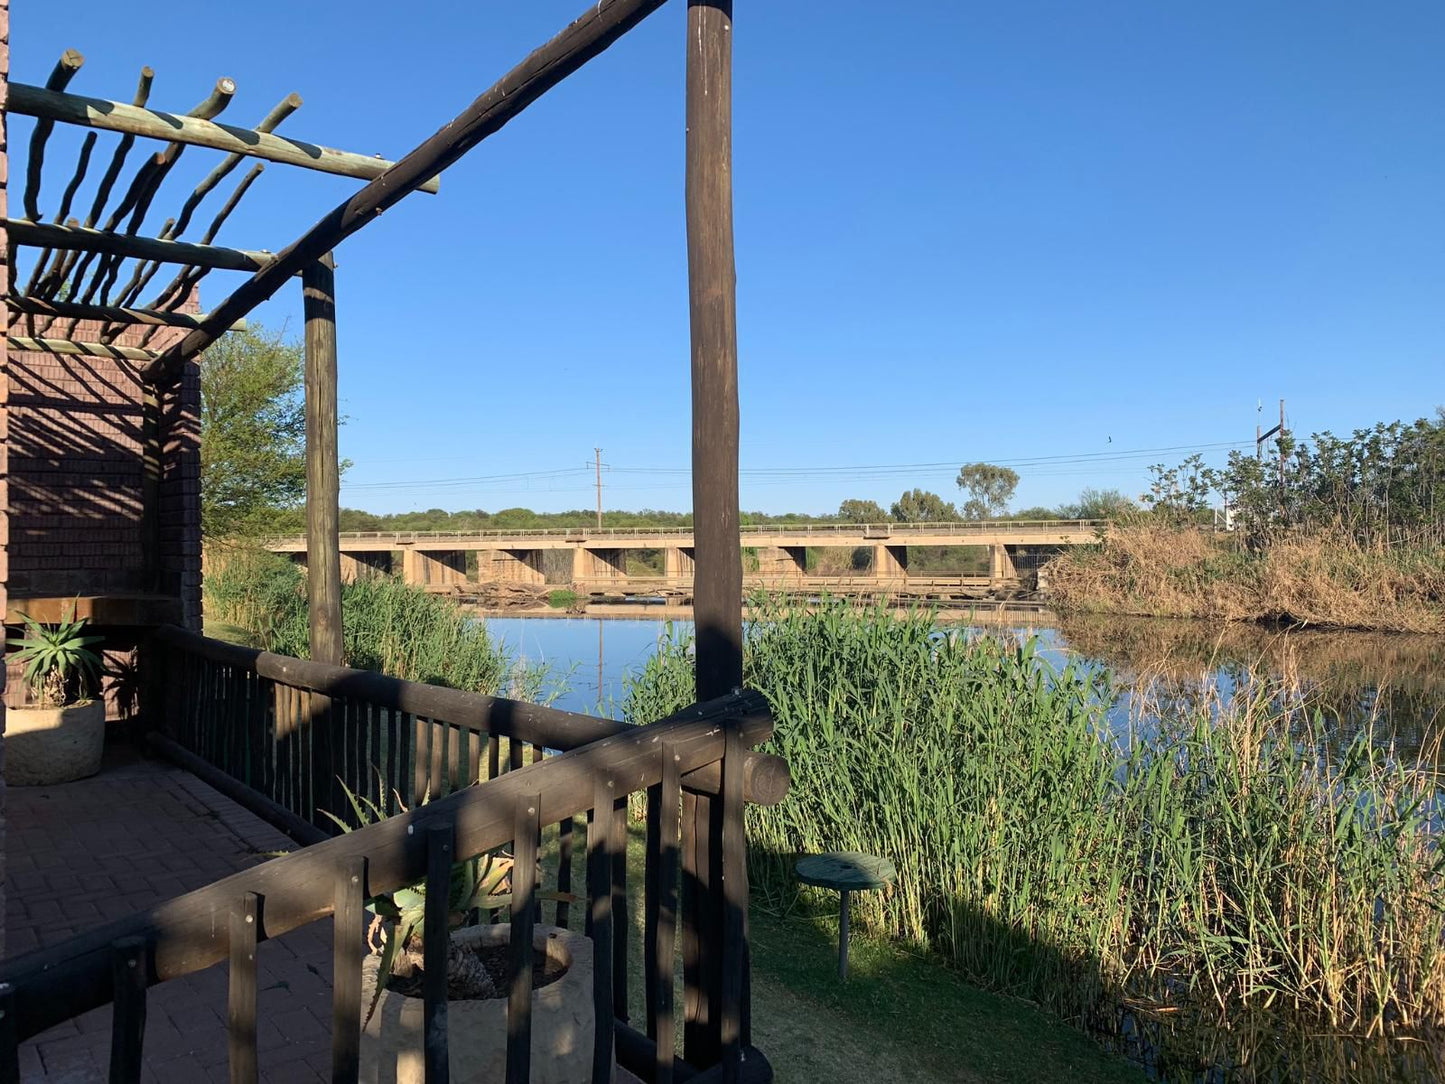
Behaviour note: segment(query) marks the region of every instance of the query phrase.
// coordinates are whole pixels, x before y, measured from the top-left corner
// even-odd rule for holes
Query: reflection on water
[[[1251,673],[1273,679],[1298,690],[1321,715],[1335,751],[1366,730],[1378,745],[1393,745],[1397,755],[1406,761],[1440,767],[1442,726],[1445,721],[1445,642],[1440,637],[1313,630],[1274,630],[1251,625],[1214,626],[1204,622],[1106,618],[1067,620],[1058,631],[1059,643],[1079,655],[1111,667],[1127,687],[1147,686],[1154,694],[1188,702],[1214,682],[1227,691],[1240,685]]]
[[[1213,682],[1232,690],[1250,670],[1301,688],[1323,715],[1329,732],[1342,744],[1365,729],[1381,744],[1393,742],[1400,757],[1441,767],[1441,738],[1445,725],[1445,637],[1307,630],[1279,631],[1248,625],[1217,626],[1202,622],[1120,618],[1069,619],[1057,629],[1011,630],[1016,635],[1038,634],[1041,655],[1057,665],[1079,657],[1111,667],[1126,686],[1147,683],[1155,694],[1188,701]],[[616,618],[487,618],[487,627],[523,660],[549,666],[562,689],[555,705],[577,712],[615,714],[625,694],[625,675],[639,671],[653,654],[667,622]],[[1120,725],[1127,725],[1128,701],[1117,712]],[[678,629],[690,630],[690,622],[676,622]]]

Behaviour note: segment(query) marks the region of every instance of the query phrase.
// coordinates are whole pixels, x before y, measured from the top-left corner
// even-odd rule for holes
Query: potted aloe
[[[101,667],[99,656],[90,649],[104,638],[86,634],[84,618],[45,624],[24,615],[26,636],[6,640],[8,645],[18,649],[12,658],[25,666],[24,677],[32,693],[32,706],[6,709],[4,779],[11,786],[50,785],[94,775],[100,768],[105,728],[105,705],[95,694]]]
[[[509,924],[467,924],[510,905],[511,858],[503,854],[484,854],[453,865],[447,903],[449,934],[446,958],[448,1007],[448,1058],[453,1084],[478,1084],[506,1080],[506,970],[509,957]],[[415,884],[369,901],[374,918],[369,937],[371,955],[364,961],[360,1080],[365,1084],[424,1084],[423,1002],[425,885]],[[531,1080],[535,1084],[564,1084],[591,1079],[593,1039],[591,940],[567,930],[538,924],[533,933],[533,1010]],[[347,795],[361,827],[384,818],[379,805],[348,791]],[[541,893],[544,899],[573,900],[571,894]],[[353,827],[327,813],[346,832]]]

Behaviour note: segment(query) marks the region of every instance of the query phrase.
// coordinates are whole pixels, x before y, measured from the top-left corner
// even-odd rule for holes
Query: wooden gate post
[[[742,575],[738,499],[739,410],[731,169],[731,0],[689,0],[687,20],[686,105],[686,221],[689,281],[693,439],[692,451],[695,560],[696,693],[699,701],[722,695],[742,685]],[[681,893],[685,995],[685,1058],[699,1068],[716,1063],[722,1052],[721,1009],[724,942],[723,882],[723,829],[721,800],[686,792],[682,805],[683,877]]]
[[[343,660],[343,634],[340,599],[338,415],[337,411],[337,367],[333,261],[329,253],[302,270],[305,329],[305,378],[307,546],[310,656],[313,660],[340,666]]]

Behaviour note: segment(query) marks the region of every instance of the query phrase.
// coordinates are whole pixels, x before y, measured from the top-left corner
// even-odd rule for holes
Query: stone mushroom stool
[[[840,922],[838,974],[841,982],[847,980],[849,937],[850,892],[881,889],[892,883],[897,876],[894,864],[888,859],[857,852],[834,852],[802,857],[796,864],[796,874],[801,882],[813,886],[838,890],[840,894]]]

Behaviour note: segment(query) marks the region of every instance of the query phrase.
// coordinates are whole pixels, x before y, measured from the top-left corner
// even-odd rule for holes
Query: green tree
[[[953,504],[946,502],[937,494],[916,488],[905,492],[891,505],[891,515],[894,520],[906,523],[955,521],[959,519],[958,511]]]
[[[888,513],[874,500],[846,499],[839,505],[838,518],[842,522],[858,524],[880,523],[888,521]]]
[[[979,462],[961,466],[956,482],[969,496],[963,507],[963,516],[967,519],[982,519],[999,518],[1007,514],[1008,505],[1016,490],[1019,480],[1019,474],[1010,468]]]
[[[1115,522],[1126,521],[1137,515],[1141,509],[1135,501],[1117,489],[1098,489],[1086,486],[1081,492],[1077,501],[1071,504],[1061,505],[1056,513],[1061,519],[1107,520]]]
[[[306,494],[303,346],[280,332],[256,327],[226,334],[204,353],[201,368],[201,495],[203,534],[210,538],[254,537],[274,529],[283,511],[299,504]]]

